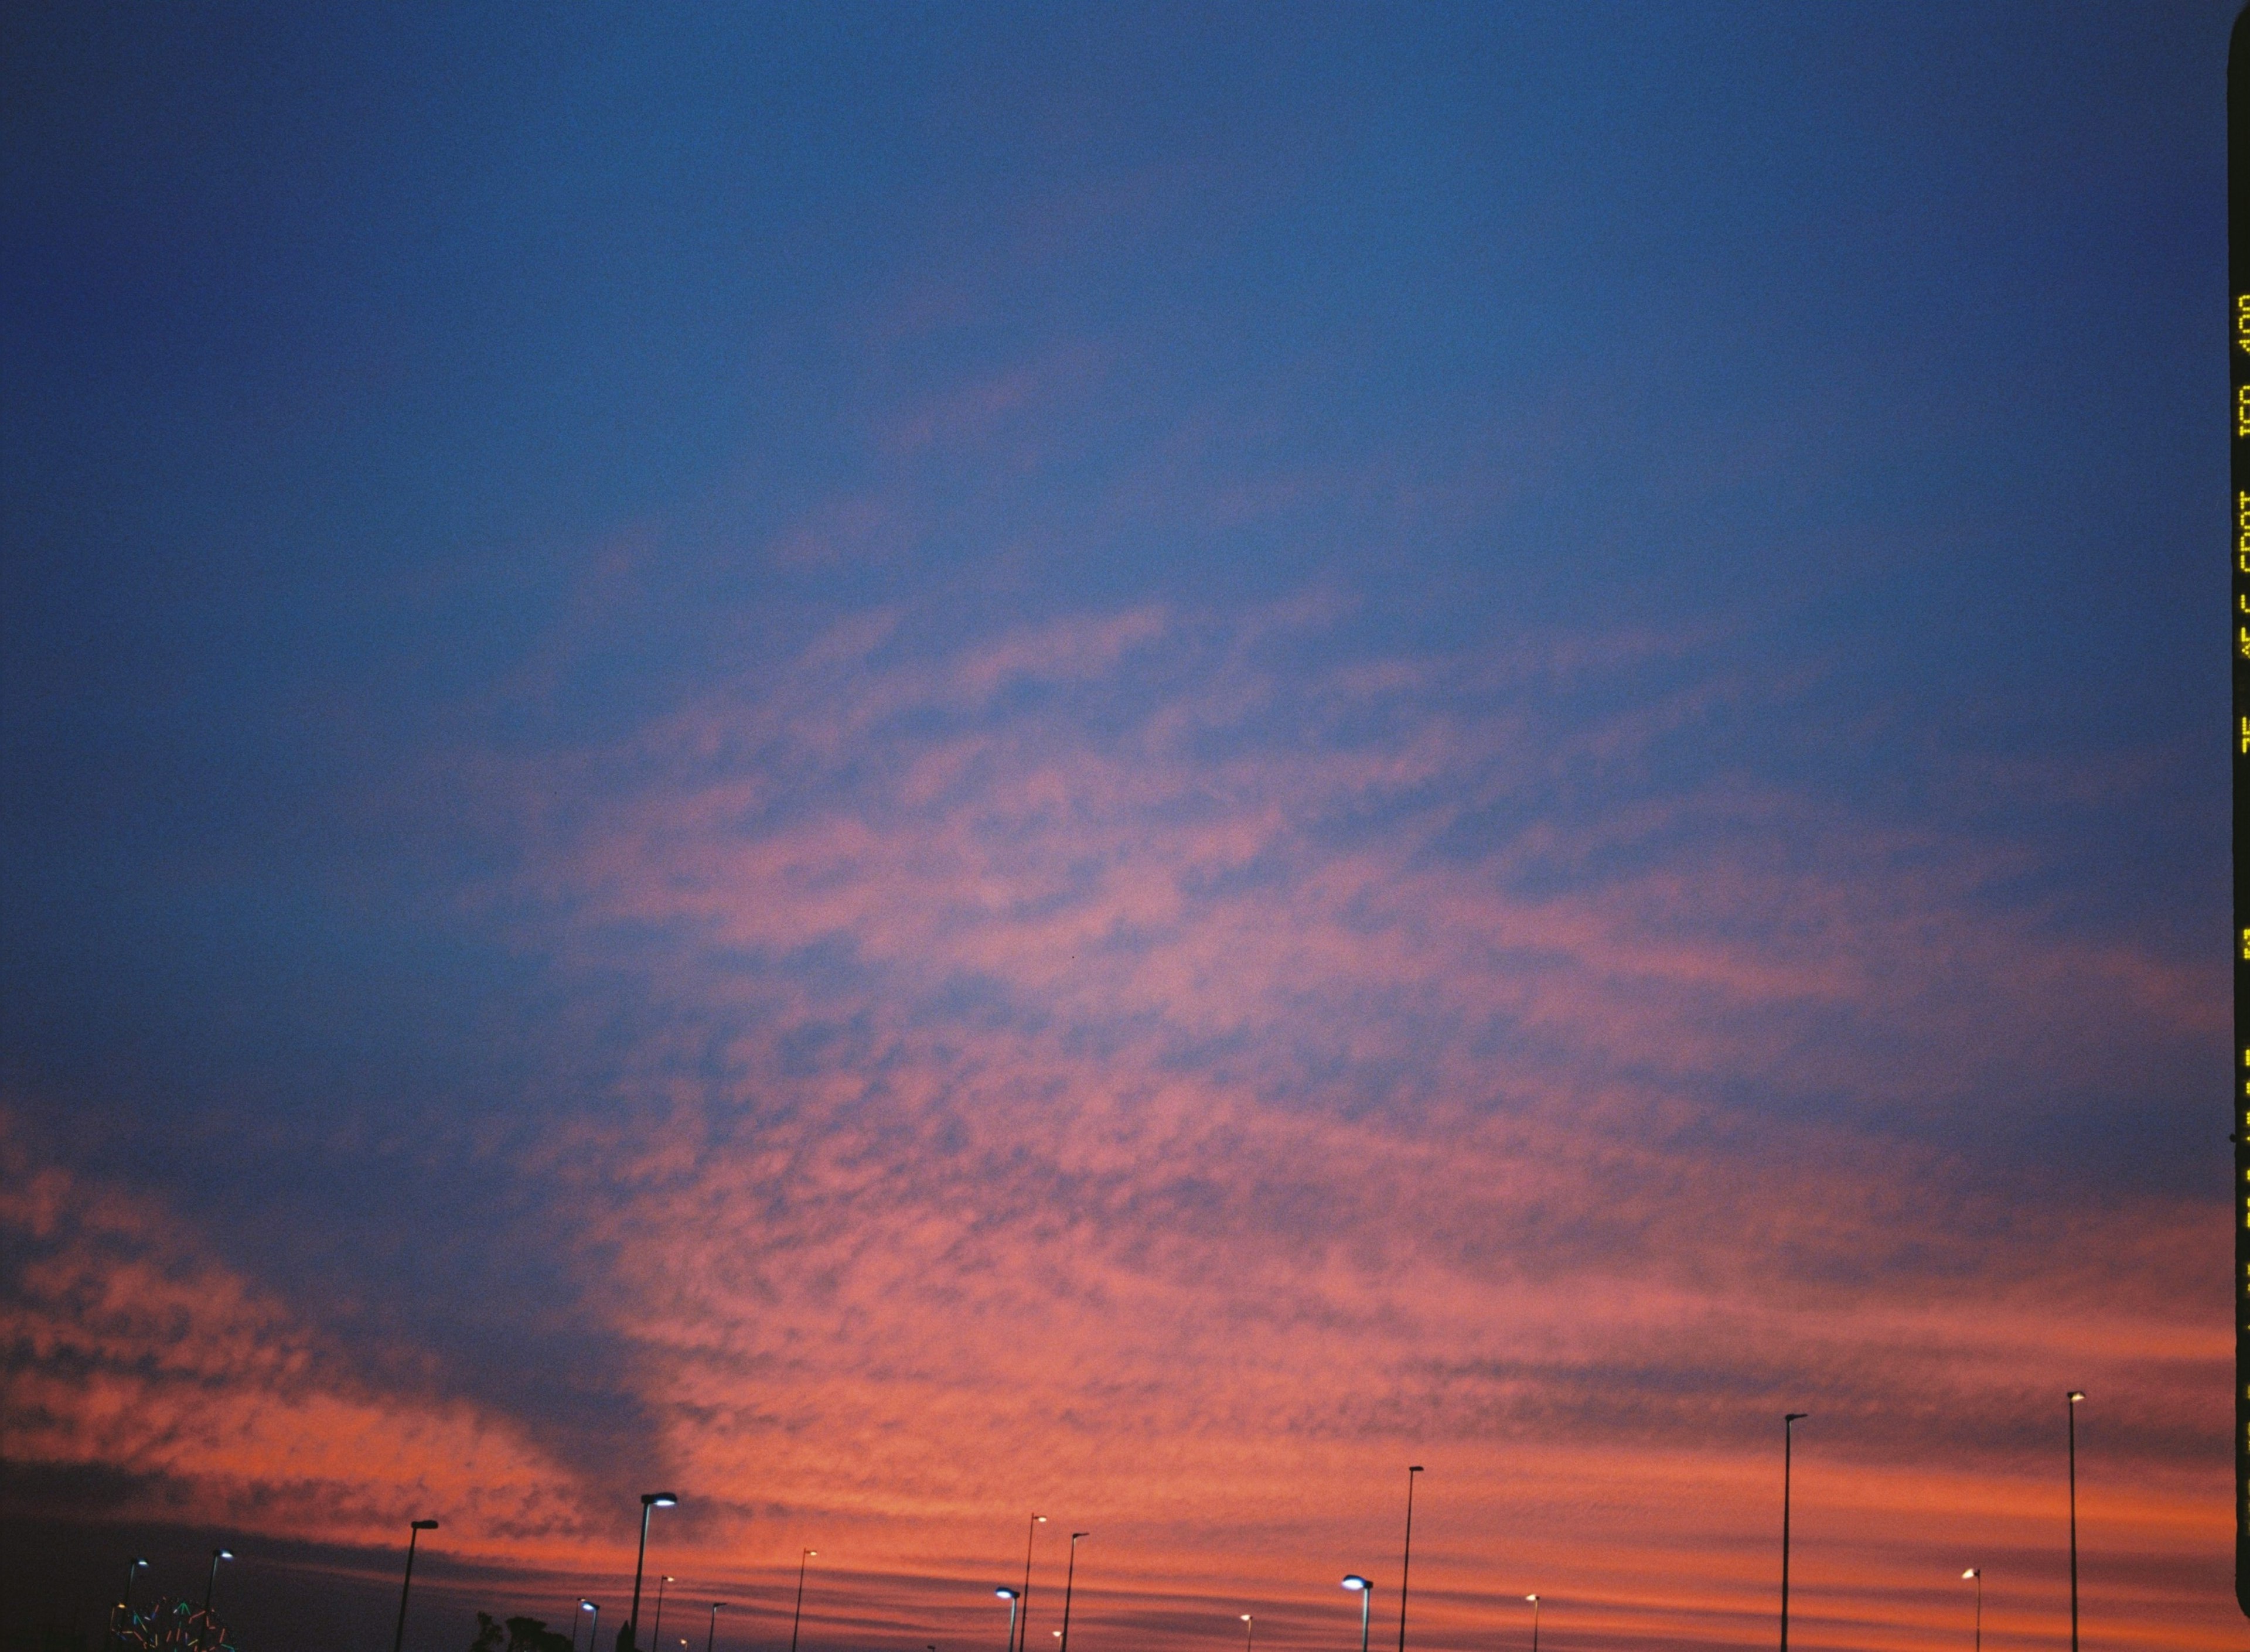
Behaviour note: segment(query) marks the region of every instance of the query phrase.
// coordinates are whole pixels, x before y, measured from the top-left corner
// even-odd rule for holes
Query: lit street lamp
[[[802,1551],[800,1561],[800,1574],[797,1590],[795,1612],[793,1615],[790,1652],[797,1652],[804,1591],[806,1564],[810,1558],[817,1557],[817,1551],[808,1547]]]
[[[1347,1590],[1358,1593],[1362,1604],[1362,1635],[1361,1652],[1367,1652],[1368,1647],[1370,1606],[1373,1587],[1370,1580],[1357,1574],[1350,1574],[1342,1579],[1342,1587]]]
[[[638,1635],[638,1614],[650,1518],[653,1508],[676,1506],[677,1496],[668,1492],[642,1494],[640,1500],[643,1510],[634,1584],[629,1616],[628,1638],[630,1652],[639,1652]]]
[[[1242,1614],[1239,1620],[1246,1625],[1246,1652],[1252,1652],[1253,1628],[1253,1616],[1248,1614]]]
[[[707,1640],[707,1652],[713,1652],[715,1642],[715,1627],[716,1616],[723,1603],[713,1602],[710,1608],[710,1626]]]
[[[996,1596],[1006,1600],[1009,1603],[1009,1626],[1007,1645],[1011,1652],[1014,1646],[1017,1625],[1018,1609],[1020,1598],[1018,1590],[1001,1586],[995,1590]]]
[[[216,1577],[220,1563],[224,1561],[231,1561],[235,1558],[230,1550],[221,1547],[213,1550],[203,1610],[207,1614],[211,1612],[215,1588]]]
[[[1961,1574],[1964,1580],[1975,1580],[1974,1652],[1981,1652],[1981,1568],[1969,1568]]]
[[[438,1529],[438,1522],[433,1519],[418,1519],[411,1522],[409,1553],[407,1557],[397,1628],[395,1631],[393,1652],[401,1652],[417,1542],[420,1531]]]
[[[1030,1589],[1033,1540],[1038,1525],[1048,1523],[1046,1517],[1034,1513],[1031,1518],[1027,1526],[1026,1551],[1023,1582],[1019,1594],[1021,1605],[1021,1635],[1028,1635],[1028,1599]],[[1022,1652],[1017,1640],[1011,1633],[1011,1652]],[[1017,1621],[1017,1609],[1011,1606],[1011,1626]]]
[[[146,1568],[149,1562],[144,1558],[135,1557],[128,1565],[124,1588],[121,1600],[121,1607],[129,1614],[131,1595],[135,1575],[138,1570]]]
[[[1059,1652],[1067,1652],[1067,1636],[1071,1615],[1071,1606],[1074,1584],[1074,1564],[1076,1542],[1091,1534],[1087,1532],[1075,1532],[1070,1534],[1070,1564],[1066,1573],[1066,1607],[1062,1628],[1058,1633],[1059,1644]]]
[[[2067,1411],[2068,1418],[2070,1595],[2072,1652],[2079,1652],[2079,1600],[2077,1538],[2075,1512],[2075,1408],[2086,1397],[2083,1392],[2073,1390],[2067,1394]]]
[[[1781,1573],[1780,1652],[1787,1652],[1790,1545],[1790,1529],[1793,1447],[1793,1423],[1805,1419],[1810,1414],[1792,1413],[1784,1415],[1784,1500]]]
[[[598,1604],[588,1600],[582,1599],[579,1603],[581,1611],[590,1614],[588,1636],[588,1652],[597,1652]],[[576,1630],[574,1620],[574,1646]]]
[[[665,1588],[668,1583],[676,1580],[670,1573],[660,1576],[652,1630],[652,1642],[658,1646],[661,1646],[661,1614]]]
[[[1525,1600],[1534,1607],[1534,1631],[1532,1640],[1531,1652],[1537,1652],[1539,1635],[1540,1606],[1541,1597],[1536,1593],[1526,1595]]]

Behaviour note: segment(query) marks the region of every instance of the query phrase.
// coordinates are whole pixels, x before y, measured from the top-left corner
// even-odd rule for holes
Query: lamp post
[[[1976,1652],[1981,1652],[1981,1567],[1964,1570],[1961,1576],[1965,1580],[1975,1580],[1974,1633],[1973,1646]]]
[[[598,1604],[589,1600],[582,1599],[578,1604],[582,1611],[591,1614],[589,1620],[588,1642],[588,1652],[597,1652]]]
[[[1087,1532],[1075,1532],[1070,1534],[1070,1564],[1066,1572],[1066,1607],[1062,1628],[1059,1633],[1059,1652],[1067,1652],[1067,1637],[1071,1614],[1071,1606],[1074,1584],[1074,1564],[1076,1542],[1091,1534]]]
[[[1542,1598],[1536,1593],[1525,1595],[1525,1600],[1534,1607],[1534,1631],[1532,1639],[1531,1652],[1537,1652],[1539,1637],[1540,1602]]]
[[[148,1562],[145,1558],[136,1557],[129,1562],[120,1604],[121,1609],[130,1614],[130,1599],[137,1570],[147,1568]]]
[[[1415,1476],[1425,1470],[1422,1465],[1410,1465],[1404,1555],[1402,1560],[1402,1574],[1398,1643],[1398,1652],[1405,1652],[1405,1644],[1407,1600],[1411,1566],[1411,1523]]]
[[[2067,1412],[2068,1421],[2069,1547],[2071,1652],[2079,1652],[2079,1625],[2080,1621],[2077,1543],[2075,1511],[2075,1408],[2086,1397],[2083,1392],[2073,1390],[2067,1394]]]
[[[791,1652],[797,1651],[804,1592],[806,1564],[810,1559],[817,1556],[817,1551],[809,1547],[802,1550],[800,1560],[800,1573],[796,1596],[796,1605],[792,1621]]]
[[[661,1614],[665,1588],[668,1583],[677,1580],[671,1575],[660,1575],[652,1630],[652,1641],[654,1645],[661,1647]]]
[[[653,1508],[676,1506],[676,1495],[667,1492],[641,1494],[640,1501],[643,1510],[634,1584],[629,1615],[627,1636],[631,1652],[639,1652],[638,1635],[638,1614],[650,1519]]]
[[[410,1543],[402,1589],[401,1600],[394,1640],[393,1652],[401,1652],[407,1607],[417,1544],[421,1531],[438,1529],[438,1524],[435,1519],[416,1519],[410,1523]]]
[[[707,1639],[707,1652],[712,1652],[715,1643],[715,1627],[716,1616],[723,1603],[713,1602],[710,1608],[710,1626]]]
[[[1239,1620],[1246,1625],[1246,1652],[1252,1652],[1253,1628],[1253,1614],[1242,1614]]]
[[[995,1590],[996,1596],[1006,1600],[1009,1603],[1009,1624],[1007,1645],[1011,1652],[1014,1646],[1017,1626],[1018,1604],[1020,1600],[1019,1591],[1001,1586]]]
[[[1371,1600],[1372,1586],[1369,1580],[1357,1574],[1349,1574],[1342,1579],[1342,1587],[1358,1593],[1362,1603],[1362,1634],[1361,1652],[1367,1652],[1369,1631],[1370,1604]]]
[[[1790,1531],[1793,1453],[1793,1423],[1805,1419],[1810,1414],[1791,1413],[1784,1415],[1784,1499],[1782,1551],[1779,1652],[1787,1652],[1789,1588]]]
[[[1021,1603],[1021,1623],[1020,1635],[1028,1637],[1028,1599],[1030,1589],[1033,1540],[1038,1525],[1047,1523],[1046,1517],[1034,1513],[1031,1518],[1027,1528],[1026,1550],[1023,1582],[1018,1598]],[[1017,1639],[1011,1635],[1011,1652],[1022,1652]],[[1011,1606],[1011,1625],[1017,1621],[1017,1609]]]
[[[203,1611],[207,1614],[211,1612],[215,1588],[216,1577],[220,1563],[224,1561],[231,1561],[235,1558],[230,1550],[221,1547],[213,1549]]]

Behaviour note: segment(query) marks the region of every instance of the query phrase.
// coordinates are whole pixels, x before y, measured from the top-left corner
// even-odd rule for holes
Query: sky
[[[246,1652],[383,1652],[408,1520],[428,1517],[405,1647],[465,1652],[477,1610],[625,1621],[644,1491],[669,1638],[780,1652],[805,1549],[802,1652],[990,1648],[1032,1541],[1026,1647],[1055,1645],[1066,1568],[1080,1652],[1343,1652],[1365,1573],[1377,1642],[1397,1642],[1410,1463],[1417,1480],[1406,1638],[1421,1652],[1515,1649],[1579,1652],[1767,1645],[1778,1601],[1784,1412],[1794,1411],[1791,1635],[1802,1648],[1906,1652],[1964,1642],[1980,1566],[1986,1645],[2054,1647],[2067,1632],[2067,1390],[2074,1387],[2086,1643],[2112,1649],[2240,1647],[2230,1566],[2224,6],[10,7],[0,31],[0,1292],[8,1635],[94,1627],[135,1552],[142,1597],[202,1594],[210,1546],[232,1547],[217,1602]]]

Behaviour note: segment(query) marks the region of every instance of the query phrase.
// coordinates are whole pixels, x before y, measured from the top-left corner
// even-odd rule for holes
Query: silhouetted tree
[[[481,1611],[476,1614],[479,1628],[468,1652],[571,1652],[571,1638],[548,1628],[544,1621],[527,1616],[514,1616],[501,1621]]]

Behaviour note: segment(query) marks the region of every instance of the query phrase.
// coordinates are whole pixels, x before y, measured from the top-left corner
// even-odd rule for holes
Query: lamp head
[[[1417,1474],[1425,1471],[1424,1465],[1415,1464],[1409,1467],[1410,1475]]]
[[[662,1574],[660,1580],[664,1583],[668,1584],[669,1582],[676,1580],[675,1577],[670,1574]]]
[[[1356,1574],[1344,1576],[1342,1581],[1342,1587],[1347,1590],[1357,1592],[1369,1590],[1371,1587],[1369,1580]]]
[[[131,1563],[134,1569],[146,1568],[149,1563],[145,1558],[140,1558],[136,1557]]]
[[[1002,1587],[994,1590],[997,1597],[1012,1601],[1019,1598],[1018,1593],[1014,1587]]]
[[[803,1550],[803,1558],[816,1558],[818,1551],[809,1547]]]
[[[2086,1397],[2084,1392],[2073,1390],[2068,1393],[2067,1398],[2069,1403],[2074,1405],[2084,1401]]]
[[[1524,1598],[1527,1602],[1536,1604],[1541,1597],[1536,1593],[1527,1594]]]
[[[1048,1524],[1048,1518],[1043,1515],[1034,1515],[1033,1518],[1036,1524]]]
[[[645,1507],[675,1507],[678,1500],[675,1494],[666,1491],[641,1495],[641,1500]]]
[[[590,1600],[582,1598],[578,1603],[579,1608],[583,1611],[595,1611],[598,1609],[595,1604]]]
[[[1973,1567],[1966,1570],[1961,1574],[1964,1580],[1979,1578],[1981,1574],[1980,1569]]]
[[[1252,1614],[1239,1614],[1239,1620],[1247,1623],[1253,1621]]]
[[[223,1547],[213,1550],[213,1557],[215,1560],[231,1561],[235,1558],[231,1551]]]
[[[1071,1539],[1073,1543],[1080,1538],[1091,1535],[1089,1532],[1074,1532],[1070,1534]]]
[[[414,1531],[427,1531],[438,1529],[439,1523],[434,1519],[419,1519],[411,1522],[411,1529]]]
[[[1810,1415],[1804,1413],[1789,1413],[1784,1415],[1785,1424],[1792,1423],[1796,1421],[1805,1419]]]

